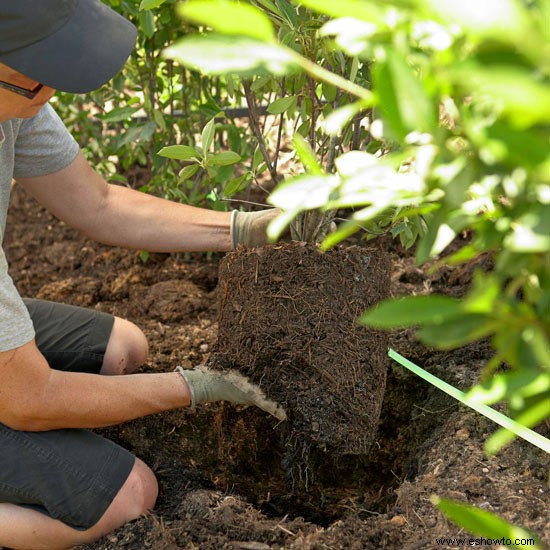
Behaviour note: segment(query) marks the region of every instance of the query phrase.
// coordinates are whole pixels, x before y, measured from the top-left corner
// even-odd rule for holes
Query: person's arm
[[[36,199],[57,217],[95,240],[108,244],[159,252],[197,251],[231,251],[230,213],[197,208],[172,202],[121,186],[107,184],[91,167],[80,151],[74,161],[64,169],[49,175],[18,180]]]
[[[245,406],[254,405],[280,420],[286,420],[285,411],[276,403],[267,399],[261,389],[236,372],[213,371],[203,366],[185,370],[178,367],[175,372],[138,374],[119,376],[99,376],[86,373],[64,372],[51,369],[33,341],[9,351],[0,352],[0,422],[14,429],[29,431],[42,431],[65,428],[94,428],[107,426],[155,413],[193,405],[223,401]]]
[[[191,405],[191,394],[188,387],[177,372],[153,374],[140,374],[121,376],[100,376],[84,373],[63,372],[51,369],[33,341],[13,350],[0,352],[0,422],[14,429],[30,431],[39,431],[63,428],[93,428],[111,425],[154,413]]]

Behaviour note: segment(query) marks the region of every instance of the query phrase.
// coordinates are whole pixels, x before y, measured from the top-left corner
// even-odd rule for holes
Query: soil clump
[[[389,296],[390,267],[387,255],[376,249],[359,247],[338,248],[322,253],[317,246],[296,242],[251,249],[243,247],[221,259],[219,274],[219,298],[218,341],[208,363],[215,368],[236,370],[261,387],[267,396],[285,407],[288,420],[266,431],[262,411],[249,414],[249,435],[256,439],[264,439],[264,445],[277,449],[282,456],[281,463],[294,489],[307,489],[325,473],[333,482],[335,469],[347,464],[350,456],[367,457],[376,434],[386,382],[387,358],[387,333],[359,326],[358,319],[362,312]]]

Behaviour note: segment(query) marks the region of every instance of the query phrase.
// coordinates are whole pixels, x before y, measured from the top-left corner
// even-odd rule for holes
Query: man
[[[220,400],[260,407],[282,420],[285,412],[236,374],[222,375],[202,367],[166,373],[132,374],[147,358],[147,341],[141,330],[128,321],[98,312],[35,300],[22,300],[9,276],[4,252],[0,247],[0,546],[15,548],[65,548],[95,540],[154,507],[157,494],[156,477],[145,464],[125,450],[85,429],[107,426],[157,412]],[[252,246],[266,243],[265,230],[274,213],[247,214],[213,212],[173,203],[119,186],[108,185],[89,165],[48,102],[57,89],[78,93],[98,88],[120,69],[133,47],[137,32],[130,23],[97,0],[0,0],[0,245],[3,238],[12,177],[57,217],[94,239],[115,245],[155,251],[227,251],[242,243]]]

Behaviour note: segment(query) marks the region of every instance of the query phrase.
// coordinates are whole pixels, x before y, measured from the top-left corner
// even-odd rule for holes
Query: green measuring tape
[[[388,351],[388,356],[412,372],[465,405],[485,416],[497,424],[548,453],[550,453],[550,440],[490,407],[486,405],[477,403],[473,403],[468,400],[465,393],[459,390],[413,363],[390,348]]]

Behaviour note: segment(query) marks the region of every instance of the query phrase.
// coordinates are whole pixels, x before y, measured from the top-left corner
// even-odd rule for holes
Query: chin
[[[39,104],[26,106],[26,108],[22,110],[19,114],[18,112],[17,118],[22,118],[26,119],[31,118],[38,114],[42,108],[46,103],[47,102],[42,102]]]

